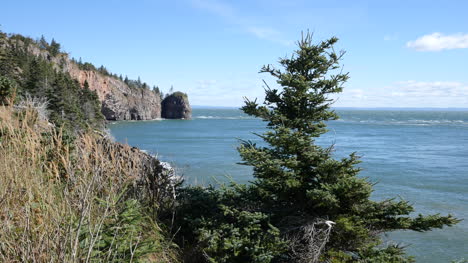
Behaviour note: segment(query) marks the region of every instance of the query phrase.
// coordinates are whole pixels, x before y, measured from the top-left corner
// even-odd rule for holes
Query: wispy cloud
[[[246,27],[247,32],[248,32],[260,39],[263,39],[271,41],[276,42],[283,45],[288,46],[292,44],[292,41],[287,40],[283,39],[280,32],[272,28],[264,27],[252,26],[248,26],[250,27]]]
[[[395,32],[394,34],[389,34],[385,35],[383,39],[385,40],[383,41],[391,41],[398,40],[398,36]]]
[[[267,40],[273,42],[283,45],[288,46],[294,43],[293,42],[284,38],[283,34],[279,31],[269,26],[264,26],[259,23],[255,21],[252,21],[241,15],[239,13],[234,7],[224,2],[217,0],[191,0],[192,3],[196,8],[204,10],[225,20],[229,23],[235,25],[239,26],[243,31],[259,39]]]
[[[233,7],[225,3],[215,0],[191,0],[192,4],[197,8],[202,9],[209,12],[213,14],[224,18],[230,21],[231,22],[235,22],[237,19]]]
[[[350,90],[345,90],[343,94],[345,95],[343,96],[348,96],[353,99],[366,99],[367,97],[367,96],[364,91],[365,90],[359,89],[348,89]]]
[[[192,88],[188,91],[192,105],[197,105],[227,106],[240,106],[244,104],[243,96],[247,96],[250,98],[262,98],[264,90],[261,87],[261,79],[248,79],[237,76],[236,78],[222,81],[223,80],[215,80],[211,79],[205,80],[198,80],[191,85]]]
[[[431,34],[422,36],[415,40],[407,42],[406,47],[414,49],[418,51],[438,51],[454,49],[459,49],[468,48],[468,34],[464,34],[458,33],[460,34],[445,35],[441,33],[436,32]]]
[[[344,89],[344,92],[338,95],[337,106],[356,107],[444,107],[466,107],[468,104],[468,83],[452,81],[421,81],[409,80],[394,83],[388,86],[376,89]]]
[[[468,84],[457,82],[438,81],[432,82],[427,82],[410,80],[410,81],[397,82],[395,87],[393,87],[391,95],[400,97],[404,96],[419,97],[432,97],[436,98],[445,97],[464,97],[468,96]]]

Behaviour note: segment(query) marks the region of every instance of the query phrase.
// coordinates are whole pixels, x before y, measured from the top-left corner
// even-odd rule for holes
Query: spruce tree
[[[44,36],[42,34],[41,37],[39,41],[38,42],[39,48],[46,50],[49,46],[49,45]]]
[[[53,39],[52,39],[49,49],[48,49],[51,55],[53,56],[57,56],[60,52],[60,44]]]
[[[13,75],[17,66],[17,60],[14,55],[12,50],[11,49],[1,48],[0,46],[0,75],[8,76],[9,75]]]
[[[13,103],[15,99],[17,88],[17,86],[15,82],[8,78],[1,75],[0,76],[0,106],[7,105],[9,105]]]
[[[273,224],[280,229],[283,237],[290,240],[290,252],[284,261],[315,262],[411,262],[411,258],[404,256],[402,248],[395,246],[381,247],[380,233],[402,229],[425,231],[455,224],[459,221],[450,215],[446,216],[435,215],[410,217],[414,209],[407,201],[391,199],[380,201],[370,200],[373,184],[366,179],[358,176],[360,169],[356,165],[360,162],[356,152],[340,160],[333,157],[333,147],[322,147],[316,144],[316,139],[327,131],[325,122],[338,119],[338,115],[331,108],[333,101],[329,96],[341,92],[344,84],[348,79],[348,73],[342,73],[339,63],[345,52],[335,52],[333,46],[339,40],[334,37],[313,45],[311,34],[306,34],[298,43],[298,48],[292,56],[279,60],[280,69],[268,64],[259,72],[271,74],[281,88],[270,88],[267,84],[265,100],[262,104],[247,99],[242,110],[249,115],[257,117],[267,122],[268,131],[259,136],[264,140],[265,145],[257,145],[249,141],[244,141],[238,150],[245,164],[253,166],[255,180],[252,183],[253,198],[258,210],[269,215]],[[317,241],[306,237],[308,228],[320,225],[330,230],[330,236],[323,240],[326,245],[322,250],[311,251]],[[299,250],[303,255],[297,255]]]

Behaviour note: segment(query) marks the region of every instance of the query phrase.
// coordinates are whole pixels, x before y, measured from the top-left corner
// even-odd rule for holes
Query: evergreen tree
[[[26,77],[25,87],[25,91],[29,94],[35,96],[39,95],[43,95],[42,93],[45,89],[45,81],[47,77],[46,66],[40,58],[33,58],[29,64]]]
[[[53,39],[52,39],[49,49],[48,49],[51,55],[53,56],[57,56],[60,52],[60,44],[58,43]]]
[[[137,88],[141,88],[142,86],[142,84],[140,76],[138,76],[138,78],[136,82],[136,84]],[[132,81],[133,83],[135,82],[133,81]]]
[[[391,199],[380,201],[371,201],[372,184],[366,178],[358,177],[360,169],[356,166],[359,162],[358,156],[354,153],[340,160],[333,159],[333,146],[325,148],[315,145],[315,140],[327,131],[325,122],[338,119],[337,114],[329,108],[333,102],[329,95],[341,92],[344,84],[348,79],[348,74],[339,71],[339,62],[345,52],[336,53],[333,48],[338,38],[333,38],[313,45],[311,34],[306,34],[298,44],[298,49],[292,57],[279,59],[280,69],[270,65],[264,66],[260,72],[267,73],[276,78],[280,89],[266,88],[265,102],[261,105],[254,101],[247,100],[242,110],[249,115],[261,118],[267,122],[268,131],[260,136],[267,146],[260,146],[246,140],[238,149],[245,164],[253,166],[255,180],[252,185],[253,195],[252,201],[260,211],[269,215],[273,224],[280,229],[283,237],[300,237],[291,247],[287,261],[297,260],[301,263],[310,251],[304,249],[313,246],[312,241],[305,236],[304,230],[318,222],[326,223],[331,230],[329,240],[321,256],[321,261],[342,262],[408,262],[412,260],[404,256],[401,248],[392,246],[385,248],[377,247],[380,243],[380,233],[402,229],[422,231],[449,226],[459,222],[450,215],[446,216],[437,215],[410,217],[413,207],[406,201],[398,201]],[[292,256],[294,251],[304,251],[306,255]],[[318,262],[309,258],[307,262]]]
[[[0,48],[0,74],[6,76],[15,74],[14,73],[15,67],[18,65],[17,60],[13,54],[13,50]]]
[[[9,105],[14,102],[16,94],[17,86],[15,82],[6,77],[0,75],[0,106],[5,105]]]
[[[38,44],[39,44],[39,48],[44,49],[44,50],[48,49],[49,45],[44,36],[42,34],[41,37]]]

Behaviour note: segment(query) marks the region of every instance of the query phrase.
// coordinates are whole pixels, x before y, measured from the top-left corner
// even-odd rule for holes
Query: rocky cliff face
[[[187,119],[191,117],[191,109],[186,95],[182,100],[172,96],[165,105],[169,108],[163,109],[162,104],[161,97],[159,93],[146,88],[141,88],[131,87],[119,79],[114,77],[105,75],[95,70],[83,70],[75,63],[70,59],[68,55],[62,53],[54,57],[49,54],[49,52],[40,49],[34,45],[28,45],[28,51],[37,56],[50,61],[54,64],[57,70],[67,72],[83,86],[87,82],[90,90],[95,90],[102,104],[102,112],[107,120],[148,120],[161,118],[162,112],[171,119],[180,118]]]
[[[124,82],[119,79],[101,74],[101,73],[91,70],[90,71],[80,70],[75,63],[71,62],[65,65],[64,70],[70,73],[71,76],[79,81],[82,86],[88,81],[89,88],[97,92],[99,99],[102,103],[102,112],[107,120],[147,120],[161,118],[161,103],[160,94],[148,89],[130,87]]]
[[[192,111],[186,94],[179,92],[175,92],[175,93],[165,98],[162,102],[162,118],[171,119],[191,119]]]
[[[67,72],[83,86],[87,81],[90,89],[96,91],[102,104],[102,112],[107,120],[148,120],[161,118],[161,103],[160,94],[148,89],[130,87],[124,82],[117,78],[105,75],[93,70],[81,70],[78,65],[71,61],[67,55],[62,54],[57,57],[52,57],[45,51],[32,47],[30,51],[53,62],[57,65],[58,69]]]

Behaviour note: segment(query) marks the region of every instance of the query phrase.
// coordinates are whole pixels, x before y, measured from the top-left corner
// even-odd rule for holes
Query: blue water
[[[377,183],[372,198],[376,200],[393,197],[400,197],[410,201],[416,209],[417,213],[450,213],[459,218],[468,218],[468,111],[433,111],[349,110],[338,110],[341,120],[329,122],[329,132],[317,141],[320,145],[327,146],[334,143],[337,159],[355,151],[362,157],[362,175]],[[261,142],[252,132],[260,133],[265,131],[265,123],[260,120],[251,118],[234,109],[194,109],[193,120],[169,120],[134,122],[116,122],[109,125],[112,135],[119,141],[138,147],[158,156],[162,160],[171,162],[189,183],[204,184],[232,179],[238,182],[247,182],[252,179],[251,168],[235,164],[241,161],[235,147],[239,146],[238,138]],[[455,227],[423,233],[404,231],[390,233],[386,239],[399,244],[408,245],[407,252],[415,256],[418,262],[446,262],[457,259],[468,258],[468,221],[464,220]]]

